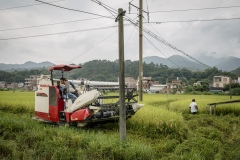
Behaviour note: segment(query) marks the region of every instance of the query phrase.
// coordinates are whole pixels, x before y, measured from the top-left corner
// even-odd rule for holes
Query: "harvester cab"
[[[118,121],[119,117],[119,95],[106,94],[112,91],[116,93],[119,87],[110,88],[112,87],[91,87],[91,89],[86,90],[85,84],[81,80],[79,84],[80,88],[85,88],[78,97],[74,99],[70,97],[66,96],[66,91],[62,90],[60,85],[59,79],[53,79],[53,71],[57,70],[61,72],[61,77],[64,78],[64,73],[75,69],[82,68],[78,65],[56,65],[49,68],[51,74],[50,78],[41,78],[38,82],[38,88],[35,94],[35,119],[39,120],[58,124],[75,125],[81,127],[83,127],[89,124],[103,123],[114,122]],[[126,88],[125,100],[126,113],[126,117],[129,118],[136,113],[137,110],[141,108],[144,104],[138,104],[135,98],[137,95],[135,88]]]

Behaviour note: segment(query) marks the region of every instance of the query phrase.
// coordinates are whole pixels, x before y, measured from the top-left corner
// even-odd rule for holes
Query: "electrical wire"
[[[107,7],[113,11],[115,11],[117,14],[117,10],[111,7],[110,6],[103,3],[98,0],[91,0],[94,2],[99,4],[100,5]]]
[[[169,21],[155,22],[144,22],[147,23],[154,23],[158,24],[167,23],[172,23],[179,22],[177,23],[182,22],[197,22],[195,21],[199,22],[204,21],[202,22],[207,21],[218,21],[233,20],[239,20],[240,18],[240,17],[235,17],[237,18],[223,18],[215,19],[201,20],[193,20],[179,21]]]
[[[161,38],[155,34],[143,27],[143,32],[144,32],[150,36],[154,38],[161,43],[162,43],[173,49],[174,49],[188,57],[193,60],[204,66],[208,67],[206,68],[211,68],[211,67],[203,63],[189,55],[183,51],[174,46],[165,40]],[[138,27],[139,27],[137,23],[133,22],[128,16],[127,19],[131,24],[132,24]]]
[[[103,3],[98,0],[90,0],[100,5],[106,9],[110,12],[111,12],[115,14],[119,13],[117,11],[117,10]]]
[[[135,26],[134,26],[132,31],[127,41],[124,46],[125,47],[126,47],[133,33],[135,29]]]
[[[95,28],[87,29],[72,31],[62,32],[54,33],[46,34],[38,35],[28,36],[18,37],[8,38],[4,38],[0,39],[2,41],[8,40],[21,39],[29,38],[40,37],[46,36],[57,35],[64,34],[73,33],[80,32],[89,31],[100,30],[104,29],[115,28],[119,26],[117,25],[113,26],[103,27]],[[128,25],[130,25],[129,23]]]
[[[163,11],[165,10],[161,11],[155,11],[149,13],[165,12],[180,12],[191,11],[202,10],[206,10],[221,9],[232,8],[236,8],[240,7],[240,6],[227,6],[225,7],[219,7],[205,8],[200,8],[190,9],[176,10],[167,10]]]
[[[177,66],[179,69],[180,67],[173,62],[168,58],[167,57],[163,52],[159,49],[151,42],[150,41],[149,39],[148,39],[144,36],[149,42],[150,43],[161,53],[166,57],[164,58],[166,58],[171,62]],[[158,35],[160,35],[160,36],[163,40],[163,38],[157,31]],[[166,53],[167,53],[165,49],[163,48]],[[144,19],[146,20],[145,17]],[[156,31],[155,28],[154,30]],[[150,27],[150,24],[149,25]],[[152,28],[153,28],[153,27],[152,26]]]
[[[37,4],[28,5],[20,6],[12,7],[8,8],[4,8],[0,9],[0,11],[5,10],[13,9],[20,8],[33,6],[38,5],[43,5],[43,3],[39,3]],[[56,1],[52,1],[48,3],[54,3],[62,1],[66,1],[64,0],[60,0]]]
[[[188,64],[183,58],[183,57],[179,55],[180,54],[175,50],[173,50],[174,52],[180,56],[181,60],[186,64],[187,64],[188,67],[191,68]],[[150,24],[147,24],[162,38],[163,38],[157,30]],[[180,69],[179,70],[179,71],[183,78],[186,80],[187,84],[190,84],[186,77],[184,76]],[[163,46],[162,47],[165,52],[166,53],[167,53]],[[165,57],[168,59],[171,59],[169,58]],[[146,20],[145,17],[144,19]]]
[[[115,31],[105,38],[99,42],[95,44],[90,48],[85,51],[81,54],[73,59],[66,64],[68,64],[75,60],[89,51],[96,47],[110,37],[118,31],[117,29],[116,31]]]
[[[172,50],[177,54],[178,54],[184,63],[187,64],[188,67],[190,68],[190,67],[186,61],[184,60],[182,56],[180,56],[176,50]],[[162,38],[163,39],[164,39],[154,27],[150,24],[147,24]],[[165,52],[167,51],[163,48],[165,47],[162,47]],[[144,19],[146,20],[145,17]]]
[[[104,18],[106,17],[99,17],[95,18],[92,18],[79,20],[69,21],[54,23],[39,25],[32,26],[22,27],[16,28],[4,29],[0,30],[1,31],[2,31],[17,30],[30,28],[34,28],[38,27],[47,26],[55,25],[62,24],[70,23],[84,21],[92,20],[97,19]]]
[[[162,54],[164,55],[166,59],[168,59],[168,60],[179,68],[181,67],[179,66],[170,59],[171,58],[167,58],[165,54],[151,42],[145,35],[143,35],[146,40],[156,49]]]
[[[175,65],[179,68],[181,68],[179,66],[168,58],[167,57],[164,53],[151,42],[143,33],[144,38],[156,49],[166,58]],[[135,27],[137,27],[136,25]],[[137,30],[139,30],[138,28]]]
[[[189,82],[186,77],[182,74],[180,66],[179,66],[169,58],[167,58],[165,54],[163,54],[163,52],[152,43],[145,35],[143,35],[146,40],[152,45],[153,45],[154,49],[155,48],[166,57],[166,59],[167,59],[176,66],[178,67],[180,73],[185,80],[186,80],[187,84],[189,84]]]
[[[107,16],[101,15],[94,13],[83,11],[75,9],[68,8],[56,5],[42,1],[38,0],[34,0],[42,3],[43,3],[47,5],[53,6],[59,8],[68,10],[73,11],[79,12],[92,15],[103,17],[108,18],[114,19],[114,18]]]

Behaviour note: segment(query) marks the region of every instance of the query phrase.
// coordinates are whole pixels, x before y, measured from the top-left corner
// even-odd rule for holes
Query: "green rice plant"
[[[119,134],[118,123],[83,129],[53,125],[32,120],[28,114],[34,113],[34,92],[16,92],[6,91],[0,93],[0,159],[72,159],[80,159],[82,160],[95,159],[154,159],[236,159],[239,157],[240,142],[240,118],[236,117],[238,110],[238,104],[228,106],[222,105],[217,107],[217,116],[210,116],[205,106],[209,103],[224,101],[229,100],[229,96],[219,95],[186,95],[144,94],[144,101],[139,103],[145,104],[137,113],[127,120],[127,138],[125,142],[119,141]],[[199,114],[195,115],[189,114],[188,106],[193,98],[195,98],[199,106]],[[224,107],[233,111],[224,113]],[[233,97],[234,100],[239,97]]]
[[[188,95],[178,95],[179,99],[177,101],[173,102],[171,102],[169,106],[170,110],[172,110],[178,112],[186,113],[190,113],[189,104],[191,103],[192,99],[195,99],[198,105],[199,111],[198,109],[199,113],[209,114],[209,105],[207,104],[213,103],[226,101],[230,101],[229,96],[225,96],[207,95],[196,95],[192,96]],[[235,107],[235,106],[240,104],[234,104],[229,104],[229,105],[234,107],[229,107],[232,112],[233,110],[235,114],[240,114],[240,107]],[[236,96],[232,98],[234,100],[239,98]]]
[[[232,114],[236,116],[239,116],[240,114],[240,104],[238,103],[234,103],[230,104],[226,104],[218,105],[216,107],[216,115],[225,115]]]
[[[119,133],[117,132],[105,133],[101,131],[87,130],[65,127],[60,127],[48,125],[34,121],[28,117],[23,117],[10,113],[6,113],[0,112],[0,124],[1,130],[0,134],[3,135],[1,140],[4,142],[12,142],[7,145],[0,145],[2,148],[2,155],[8,158],[5,159],[155,159],[156,155],[153,148],[149,144],[148,142],[144,143],[136,138],[134,139],[129,139],[126,143],[122,143],[119,139]],[[12,149],[10,144],[14,144],[16,146]],[[9,132],[16,136],[8,136]]]
[[[223,145],[219,142],[214,140],[210,140],[202,137],[198,137],[198,136],[196,137],[192,137],[182,143],[176,147],[174,153],[180,157],[178,158],[185,159],[202,159],[207,160],[218,159],[222,159],[223,151],[221,146]]]
[[[30,113],[30,114],[34,112],[34,92],[26,92],[14,91],[16,92],[8,91],[0,91],[0,110],[15,113]]]
[[[14,141],[10,140],[5,140],[0,137],[0,159],[4,160],[7,159],[5,160],[10,159],[14,159],[14,158],[16,154],[16,143]]]
[[[128,122],[129,129],[133,130],[137,130],[137,132],[141,133],[147,137],[151,138],[155,138],[161,136],[167,136],[172,138],[176,138],[180,140],[186,138],[187,134],[187,128],[185,124],[182,116],[180,112],[178,113],[171,111],[168,110],[166,106],[172,101],[175,101],[173,100],[166,100],[165,98],[165,102],[162,102],[157,105],[158,104],[155,98],[150,99],[149,97],[148,99],[144,101],[144,107],[139,110]],[[158,95],[153,95],[156,96]]]

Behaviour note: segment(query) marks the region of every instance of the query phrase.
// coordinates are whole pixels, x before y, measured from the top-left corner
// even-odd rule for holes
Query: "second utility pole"
[[[142,4],[142,0],[139,0],[139,85],[138,83],[139,89],[139,100],[142,101],[143,101],[143,88],[142,90],[143,84],[143,71],[142,58],[143,56],[142,51],[142,49],[143,51],[142,46],[143,41],[142,43],[143,36],[142,31],[142,6],[143,8]]]

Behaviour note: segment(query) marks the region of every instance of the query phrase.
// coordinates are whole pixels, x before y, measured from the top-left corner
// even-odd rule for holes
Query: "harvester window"
[[[57,104],[57,98],[56,91],[55,87],[49,87],[49,106],[56,106]]]

